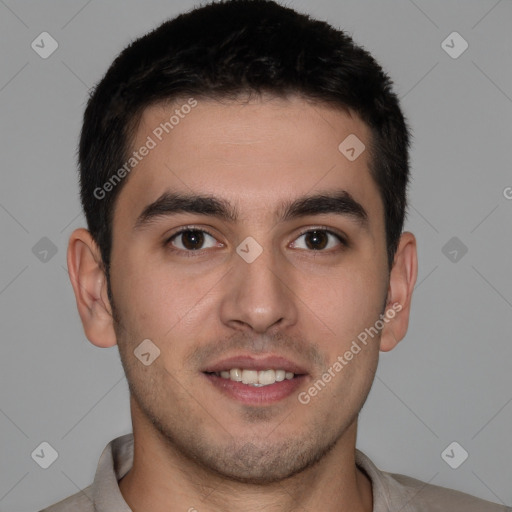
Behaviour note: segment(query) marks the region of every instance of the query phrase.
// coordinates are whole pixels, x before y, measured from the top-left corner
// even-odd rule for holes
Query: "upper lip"
[[[224,371],[236,368],[261,371],[271,369],[278,369],[297,374],[306,374],[307,372],[304,367],[282,356],[272,356],[256,357],[252,355],[241,355],[223,359],[208,366],[201,371],[210,373]]]

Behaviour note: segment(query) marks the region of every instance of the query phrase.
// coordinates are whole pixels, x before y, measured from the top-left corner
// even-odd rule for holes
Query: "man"
[[[389,78],[370,55],[339,30],[267,0],[237,0],[205,5],[166,23],[133,43],[117,58],[90,98],[85,114],[79,149],[81,196],[89,230],[76,229],[69,241],[68,267],[85,333],[94,346],[107,347],[117,344],[130,388],[133,433],[111,441],[102,455],[91,487],[45,510],[50,511],[294,511],[502,511],[506,508],[454,491],[383,472],[355,447],[358,415],[372,386],[380,351],[390,351],[406,334],[417,269],[416,237],[402,231],[407,201],[409,132]]]

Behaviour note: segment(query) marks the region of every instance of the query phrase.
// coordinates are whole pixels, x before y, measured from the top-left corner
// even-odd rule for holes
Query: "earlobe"
[[[413,234],[409,232],[404,232],[401,236],[399,245],[395,255],[393,267],[391,271],[385,315],[389,320],[385,325],[381,333],[380,350],[384,352],[390,351],[405,337],[408,327],[412,295],[417,277],[417,251],[416,240]]]
[[[78,310],[85,333],[90,342],[99,347],[111,347],[117,343],[113,324],[111,304],[108,299],[106,277],[104,272],[99,248],[88,230],[81,228],[72,233],[69,240],[67,255],[68,272],[75,295]]]

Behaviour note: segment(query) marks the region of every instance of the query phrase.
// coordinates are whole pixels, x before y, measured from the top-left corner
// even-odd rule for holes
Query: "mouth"
[[[256,359],[250,356],[227,359],[209,367],[202,372],[213,386],[222,393],[230,398],[248,405],[267,405],[287,398],[303,384],[308,374],[302,367],[281,357],[268,357],[260,359]]]
[[[272,385],[276,382],[280,382],[293,379],[296,375],[292,372],[289,372],[282,369],[269,369],[260,371],[249,369],[231,368],[233,369],[210,373],[210,375],[214,375],[218,377],[236,382],[240,382],[246,385],[257,387]]]

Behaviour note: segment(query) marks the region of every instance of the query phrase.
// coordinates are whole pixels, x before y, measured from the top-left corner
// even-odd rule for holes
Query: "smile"
[[[282,369],[269,369],[261,371],[247,369],[233,368],[233,369],[215,372],[215,375],[224,379],[229,379],[229,380],[257,387],[265,386],[284,381],[285,379],[289,380],[294,378],[294,373],[286,371]]]

